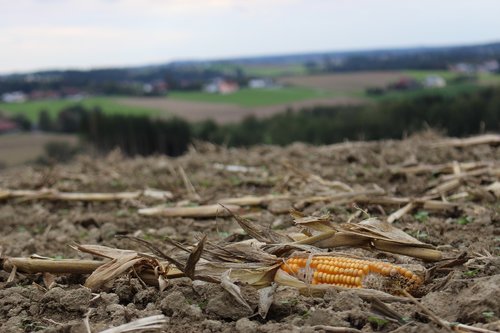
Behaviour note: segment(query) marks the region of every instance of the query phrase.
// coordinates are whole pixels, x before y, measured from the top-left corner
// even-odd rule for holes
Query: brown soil
[[[459,162],[491,161],[497,168],[500,161],[500,147],[488,144],[462,148],[447,147],[429,148],[438,138],[435,134],[424,134],[401,141],[361,142],[318,147],[296,144],[284,148],[263,146],[246,149],[227,149],[203,144],[177,159],[164,157],[126,158],[116,152],[101,158],[82,156],[71,164],[48,167],[26,167],[3,170],[0,174],[0,188],[21,189],[39,189],[44,187],[73,192],[109,192],[137,190],[148,187],[172,191],[175,203],[192,198],[177,170],[182,166],[201,199],[200,203],[213,203],[222,198],[246,195],[260,195],[290,191],[307,196],[313,195],[322,189],[315,181],[302,179],[288,165],[330,181],[339,180],[354,188],[370,186],[375,183],[394,196],[421,196],[438,176],[430,172],[417,175],[398,175],[390,172],[391,167],[413,163],[436,164]],[[406,323],[391,321],[375,310],[373,301],[360,298],[354,291],[333,289],[321,297],[304,296],[291,287],[278,287],[266,319],[256,314],[259,294],[252,286],[240,285],[243,297],[253,310],[243,306],[218,284],[180,278],[172,280],[163,292],[154,287],[145,287],[134,276],[124,276],[115,280],[111,286],[96,294],[82,286],[86,276],[60,275],[49,289],[41,275],[18,274],[12,282],[7,282],[10,273],[0,271],[0,332],[86,332],[83,321],[90,308],[89,323],[94,332],[155,314],[167,315],[162,332],[327,332],[327,326],[344,327],[367,332],[415,332],[442,331],[427,314],[410,302],[396,301],[385,304],[403,317]],[[167,236],[182,243],[193,244],[202,232],[214,241],[242,231],[232,218],[208,218],[204,219],[144,217],[137,214],[137,209],[159,203],[151,198],[110,203],[95,203],[7,200],[0,203],[0,252],[2,256],[29,256],[33,254],[61,258],[83,257],[67,245],[75,242],[141,250],[136,243],[115,236],[132,235],[146,239],[168,253],[170,248],[162,239]],[[441,319],[500,331],[500,206],[493,194],[478,191],[477,195],[460,201],[462,205],[454,211],[431,212],[424,220],[413,212],[396,221],[394,225],[424,242],[437,246],[449,259],[465,252],[475,259],[451,267],[430,271],[420,302]],[[292,203],[286,200],[261,208],[250,209],[258,223],[280,232],[297,232],[292,220],[286,212]],[[304,214],[319,214],[331,211],[334,222],[343,223],[358,209],[349,204],[337,205],[322,202],[302,208]],[[366,256],[399,263],[420,264],[430,268],[436,265],[401,256],[355,249],[341,249]],[[478,189],[498,179],[495,175],[484,175],[464,181],[459,190],[471,187]],[[383,219],[398,208],[365,204],[359,206],[369,214]],[[253,167],[245,172],[221,170],[220,164]]]
[[[281,79],[282,83],[300,86],[327,90],[328,91],[349,93],[358,92],[370,87],[383,87],[390,83],[398,80],[405,75],[401,72],[395,71],[383,71],[381,72],[370,72],[348,73],[309,75],[288,77]]]
[[[41,133],[15,133],[17,134],[0,135],[0,166],[12,166],[21,164],[26,162],[31,161],[44,154],[44,148],[47,143],[52,142],[64,142],[70,145],[76,146],[78,140],[75,135],[65,135]]]
[[[124,105],[155,109],[163,112],[168,116],[175,115],[190,121],[198,121],[211,119],[219,123],[228,123],[240,121],[246,117],[252,115],[259,117],[267,117],[284,111],[288,108],[298,109],[323,105],[333,106],[340,105],[356,105],[366,103],[362,99],[346,97],[320,98],[277,105],[258,107],[243,107],[238,105],[223,103],[212,103],[185,101],[170,99],[162,97],[154,97],[140,98],[129,97],[125,98],[117,98],[116,102]]]

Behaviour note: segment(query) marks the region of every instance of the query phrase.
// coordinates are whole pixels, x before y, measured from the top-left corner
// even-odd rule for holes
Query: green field
[[[427,76],[431,75],[435,75],[443,77],[447,81],[455,79],[461,76],[460,74],[453,72],[445,70],[439,70],[435,71],[429,70],[409,70],[403,72],[403,74],[420,81],[424,80]],[[500,84],[500,74],[484,73],[479,73],[477,76],[477,83],[482,84]]]
[[[416,90],[404,91],[392,91],[385,94],[381,96],[370,96],[368,97],[374,101],[382,101],[394,99],[409,99],[421,96],[432,94],[447,96],[453,96],[461,94],[467,92],[473,92],[481,87],[477,84],[469,83],[465,83],[463,84],[457,84],[451,85],[441,88],[428,88]]]
[[[132,114],[136,115],[141,114],[155,115],[159,113],[159,111],[153,109],[124,105],[118,103],[111,97],[91,97],[78,102],[69,100],[53,100],[31,101],[23,103],[0,103],[0,111],[4,111],[8,113],[23,114],[32,121],[37,121],[40,110],[47,110],[52,117],[56,117],[60,110],[66,107],[74,105],[80,105],[91,109],[99,106],[106,114]]]
[[[459,76],[457,73],[445,70],[435,70],[437,71],[429,70],[410,70],[402,72],[402,74],[410,77],[416,80],[420,81],[424,80],[427,76],[435,75],[441,77],[447,81],[454,79]]]
[[[222,103],[227,107],[232,104],[237,106],[254,108],[281,105],[285,106],[290,103],[320,98],[349,97],[375,102],[380,100],[394,98],[406,98],[431,92],[447,95],[451,95],[476,89],[481,86],[490,85],[500,85],[500,74],[479,74],[477,82],[473,83],[451,83],[459,74],[447,71],[421,71],[409,70],[388,75],[386,72],[348,73],[312,76],[306,75],[300,75],[288,77],[280,81],[291,85],[282,88],[268,89],[251,89],[245,88],[235,93],[227,95],[212,94],[203,92],[170,92],[167,98],[159,97],[152,98],[140,97],[127,99],[115,97],[91,97],[78,102],[67,100],[54,100],[32,101],[16,104],[0,103],[0,112],[15,114],[23,114],[34,122],[38,121],[40,110],[47,110],[54,119],[60,110],[66,107],[79,104],[88,109],[99,107],[107,114],[121,114],[158,116],[185,113],[191,110],[198,111],[204,110],[202,103],[213,108],[213,104]],[[422,80],[429,75],[439,75],[447,80],[448,84],[445,88],[437,89],[423,89],[415,91],[399,92],[390,92],[382,96],[370,96],[365,93],[366,86],[386,86],[388,82],[395,82],[400,76],[409,76],[417,80]],[[252,68],[258,71],[266,71],[270,75],[275,75],[277,70],[283,70],[283,66],[279,67],[247,66],[245,70]],[[231,65],[219,64],[230,70]],[[186,102],[196,102],[188,106]]]
[[[169,94],[169,98],[174,99],[197,102],[222,103],[228,103],[238,105],[244,107],[253,107],[283,104],[315,98],[328,97],[332,95],[321,90],[299,87],[284,87],[286,88],[264,89],[242,89],[234,93],[226,95],[214,94],[202,92],[173,92]]]

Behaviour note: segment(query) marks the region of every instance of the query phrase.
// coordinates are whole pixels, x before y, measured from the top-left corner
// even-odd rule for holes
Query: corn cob
[[[419,287],[422,283],[422,279],[412,272],[402,267],[388,263],[348,258],[344,257],[324,256],[314,256],[310,259],[303,257],[288,258],[281,266],[281,269],[289,274],[313,285],[326,284],[349,288],[356,288],[371,287],[369,276],[377,275],[389,278],[393,288],[395,281],[402,289],[409,290],[413,290]]]

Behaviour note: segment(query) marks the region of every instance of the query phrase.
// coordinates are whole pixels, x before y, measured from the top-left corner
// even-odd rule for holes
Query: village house
[[[28,99],[27,98],[26,94],[20,91],[14,91],[16,92],[11,92],[2,94],[2,101],[6,103],[22,103],[26,101]]]
[[[19,128],[17,124],[13,121],[7,119],[1,118],[0,119],[0,135],[3,134],[18,132],[19,130]]]
[[[249,88],[256,89],[265,89],[276,88],[280,86],[273,80],[269,78],[255,78],[250,80],[249,79],[248,86]]]
[[[239,90],[239,85],[235,82],[219,78],[217,78],[208,84],[204,86],[203,90],[208,93],[229,94],[233,93]]]
[[[442,88],[446,86],[446,80],[440,76],[434,75],[428,75],[423,81],[423,83],[424,87],[429,88]]]

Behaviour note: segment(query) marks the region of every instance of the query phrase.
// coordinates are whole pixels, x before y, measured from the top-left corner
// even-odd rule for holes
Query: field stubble
[[[85,275],[17,274],[0,272],[0,331],[25,332],[44,329],[48,332],[85,332],[85,321],[95,331],[154,315],[165,315],[161,330],[197,332],[250,331],[271,332],[337,330],[348,332],[373,331],[421,332],[439,328],[444,331],[455,322],[495,331],[500,329],[500,264],[498,258],[498,225],[500,221],[498,195],[500,149],[497,136],[484,141],[445,141],[431,132],[399,141],[357,142],[318,147],[296,144],[284,148],[264,146],[245,149],[230,149],[202,144],[181,157],[126,158],[116,151],[101,159],[82,155],[72,164],[41,168],[27,167],[3,170],[0,176],[1,188],[36,191],[25,193],[0,191],[0,239],[2,257],[27,257],[35,253],[45,257],[95,259],[95,256],[79,254],[67,245],[74,242],[141,251],[146,250],[126,236],[140,237],[165,253],[173,254],[176,242],[195,245],[205,233],[208,242],[218,242],[221,247],[250,237],[229,214],[196,216],[141,214],[144,209],[160,203],[171,212],[180,207],[184,212],[218,202],[241,205],[239,213],[249,219],[265,236],[295,235],[317,219],[335,228],[347,228],[347,220],[356,225],[368,215],[384,221],[442,252],[446,260],[435,263],[375,249],[367,250],[353,246],[340,248],[345,254],[423,269],[424,286],[417,306],[411,298],[379,295],[375,299],[353,289],[330,287],[320,296],[282,285],[263,296],[250,284],[214,283],[186,278],[170,279],[162,291],[146,285],[133,273],[113,279],[97,291],[85,288]],[[141,191],[147,188],[161,189],[105,201],[57,196],[63,193]],[[268,303],[265,318],[256,314],[263,299]],[[425,205],[429,197],[442,204]],[[288,214],[292,208],[301,213]],[[45,188],[53,192],[35,192]],[[215,248],[204,255],[213,255]]]

